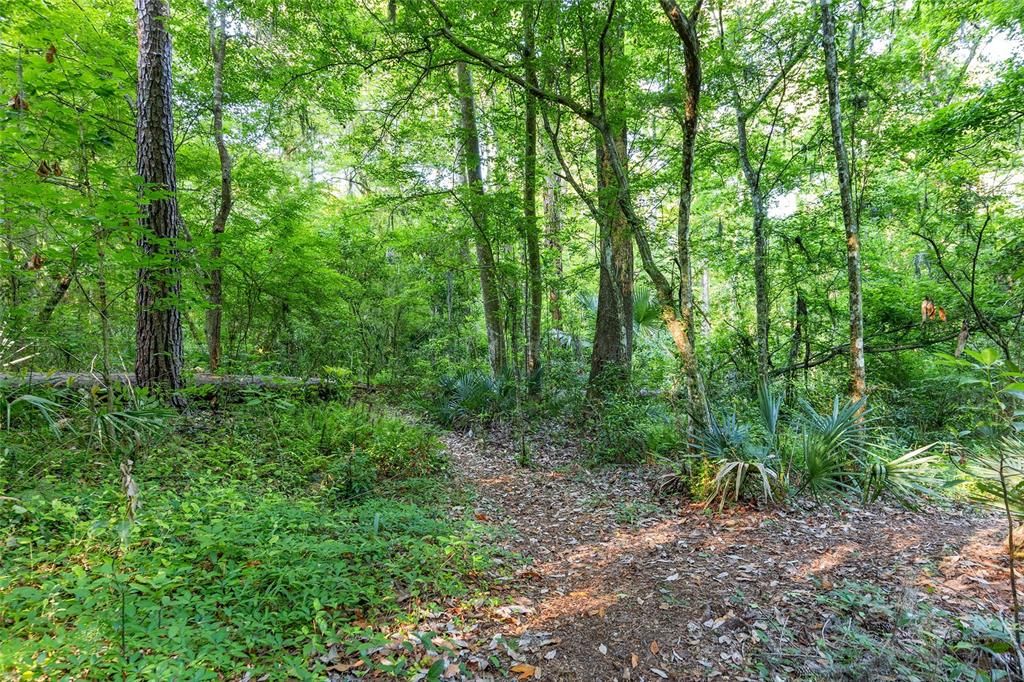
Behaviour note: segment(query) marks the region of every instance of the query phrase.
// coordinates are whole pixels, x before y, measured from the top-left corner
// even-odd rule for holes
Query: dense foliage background
[[[953,496],[1000,503],[1010,528],[1024,513],[1024,382],[1024,46],[1022,5],[1008,1],[724,2],[680,8],[674,0],[207,0],[74,0],[0,0],[0,384],[5,407],[0,428],[0,623],[0,674],[221,680],[247,666],[282,679],[322,672],[317,656],[343,633],[362,656],[378,643],[368,622],[403,614],[404,603],[466,595],[493,558],[477,519],[466,513],[434,429],[407,416],[412,410],[446,427],[496,427],[524,468],[535,464],[529,431],[551,423],[594,464],[657,464],[656,491],[712,505],[829,499],[890,500],[913,506],[969,479]],[[169,86],[177,192],[143,177],[136,126],[152,101],[140,96],[140,75],[160,62],[136,42],[165,30],[172,41]],[[179,314],[184,342],[171,350],[187,379],[134,382],[132,372],[156,359],[139,340],[143,313]],[[1019,673],[1019,624],[987,627],[984,663],[956,661],[958,674]],[[154,229],[150,213],[176,198],[182,219],[170,237]],[[137,292],[160,276],[174,284],[149,307]],[[395,674],[424,672],[403,661]]]
[[[391,24],[385,6],[226,4],[209,10],[225,14],[224,129],[233,164],[234,202],[217,263],[209,257],[221,175],[211,128],[211,65],[206,6],[182,1],[173,8],[175,127],[181,207],[187,234],[182,249],[186,368],[206,367],[203,320],[209,271],[224,268],[224,370],[321,375],[325,366],[344,367],[361,383],[428,386],[442,374],[487,367],[473,243],[480,228],[493,251],[511,373],[523,376],[529,282],[523,236],[524,91],[489,68],[473,68],[488,221],[475,227],[458,167],[460,123],[453,61],[461,55],[438,34],[443,21],[430,3],[401,2]],[[838,12],[843,102],[861,231],[867,373],[871,393],[921,427],[941,425],[946,386],[920,383],[936,376],[931,351],[953,352],[962,321],[971,327],[970,347],[1002,344],[1013,361],[1019,351],[1021,234],[1019,17],[1008,3],[881,5]],[[737,156],[735,97],[742,107],[768,93],[745,127],[766,207],[769,372],[813,392],[845,392],[845,253],[828,135],[816,14],[799,5],[738,5],[706,9],[700,20],[703,80],[691,239],[698,353],[708,392],[717,397],[750,390],[758,373],[750,199]],[[33,354],[18,369],[79,371],[95,365],[101,353],[98,287],[108,290],[113,365],[132,367],[135,275],[138,263],[133,133],[133,12],[120,3],[7,3],[3,10],[2,90],[26,105],[2,110],[4,337]],[[615,106],[628,129],[629,174],[660,268],[678,283],[672,252],[679,169],[679,45],[655,3],[624,3],[621,8],[625,49],[615,60]],[[542,125],[537,163],[542,242],[544,375],[569,378],[583,371],[594,332],[598,269],[594,220],[564,179]],[[543,6],[536,20],[541,37],[540,70],[565,69],[568,87],[586,100],[588,48],[606,15],[600,8]],[[451,32],[512,69],[520,69],[521,6],[499,3],[453,3],[438,10],[458,19]],[[640,385],[667,390],[676,379],[670,344],[659,326],[653,290],[637,265],[634,378]],[[567,162],[587,192],[594,192],[593,141],[584,124],[544,104]],[[924,297],[945,310],[945,321],[920,322]]]

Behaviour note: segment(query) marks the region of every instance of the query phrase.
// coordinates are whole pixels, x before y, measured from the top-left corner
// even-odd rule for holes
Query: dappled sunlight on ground
[[[943,602],[947,608],[981,599],[991,604],[1006,604],[1005,595],[987,584],[999,580],[998,520],[960,510],[914,513],[897,507],[733,510],[711,515],[698,505],[654,504],[650,482],[644,475],[620,471],[588,472],[554,454],[533,470],[516,466],[514,448],[504,451],[490,443],[484,452],[470,439],[450,434],[447,440],[458,470],[481,491],[475,512],[509,528],[505,546],[529,561],[506,591],[525,607],[500,623],[480,624],[510,636],[529,637],[532,632],[550,633],[555,641],[533,661],[548,679],[746,679],[758,633],[792,630],[797,642],[813,643],[826,625],[816,613],[816,598],[839,584],[870,583],[899,589],[924,588],[941,600],[947,592],[957,593]]]

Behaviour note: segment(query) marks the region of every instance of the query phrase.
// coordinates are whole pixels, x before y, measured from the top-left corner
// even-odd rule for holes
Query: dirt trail
[[[517,465],[514,439],[492,434],[482,439],[452,432],[445,437],[456,473],[479,491],[474,504],[477,519],[510,528],[501,544],[528,562],[496,596],[506,605],[469,626],[480,637],[503,636],[516,643],[509,663],[518,677],[569,680],[756,679],[755,662],[776,679],[791,679],[807,673],[778,662],[771,654],[811,645],[828,627],[816,605],[818,596],[850,581],[874,584],[898,595],[901,590],[952,611],[1000,610],[1007,602],[1002,565],[998,555],[999,527],[995,519],[960,510],[916,513],[876,504],[866,509],[738,510],[710,516],[695,505],[655,504],[649,471],[591,472],[577,465],[580,455],[548,438],[535,438],[530,445],[535,459],[530,469]]]

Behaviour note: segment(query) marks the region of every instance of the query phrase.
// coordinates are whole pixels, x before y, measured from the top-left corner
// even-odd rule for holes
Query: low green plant
[[[808,492],[817,499],[826,496],[856,492],[847,458],[833,448],[814,431],[805,431],[800,437],[797,458],[800,465],[800,485],[797,492]]]
[[[962,618],[932,605],[913,592],[892,594],[882,587],[868,583],[844,582],[817,598],[818,608],[832,616],[837,625],[818,639],[815,646],[820,657],[811,678],[832,679],[873,679],[881,675],[903,679],[1000,680],[1016,679],[1021,669],[1021,653],[1014,639],[1012,625],[997,616]]]
[[[143,390],[111,386],[106,389],[115,393],[106,400],[99,400],[95,391],[85,391],[77,408],[87,417],[87,425],[84,432],[96,447],[109,449],[125,446],[132,446],[157,437],[168,428],[175,413]]]
[[[1013,608],[1013,632],[1018,650],[1024,637],[1020,614],[1020,602],[1016,561],[1021,542],[1017,525],[1024,517],[1024,441],[1020,435],[1024,430],[1024,373],[990,347],[979,351],[966,350],[966,359],[946,356],[947,364],[962,373],[961,384],[976,389],[976,432],[972,441],[965,447],[957,448],[952,459],[953,464],[965,475],[970,497],[997,508],[1005,515],[1010,585]]]
[[[709,462],[714,473],[704,502],[708,506],[717,501],[720,510],[729,501],[736,503],[746,499],[772,500],[780,479],[779,469],[780,461],[777,450],[779,417],[783,398],[774,394],[765,382],[758,389],[758,404],[762,437],[756,441],[752,438],[750,425],[741,423],[735,413],[727,413],[719,419],[712,412],[707,426],[698,436],[698,443],[703,455]]]
[[[367,408],[298,403],[281,413],[262,405],[240,405],[209,419],[194,414],[194,428],[152,440],[149,449],[138,449],[128,473],[91,455],[78,437],[51,434],[40,439],[38,430],[13,432],[20,448],[17,468],[4,467],[0,496],[0,626],[0,677],[10,674],[51,679],[69,678],[159,680],[231,678],[246,670],[269,679],[322,679],[315,654],[329,644],[363,633],[366,621],[383,623],[404,613],[413,605],[467,592],[488,562],[475,522],[449,516],[453,495],[462,494],[444,477],[445,459],[431,430]],[[126,493],[139,502],[130,528],[125,528]]]
[[[928,452],[935,444],[905,452],[881,439],[877,423],[862,400],[844,404],[835,396],[829,411],[819,412],[807,401],[801,401],[802,417],[795,424],[796,432],[787,431],[781,420],[783,400],[764,382],[757,389],[757,423],[743,423],[735,413],[729,411],[720,417],[712,414],[706,427],[696,438],[704,464],[702,468],[692,467],[691,474],[701,478],[691,488],[703,493],[706,505],[753,500],[770,501],[791,488],[819,499],[858,493],[864,502],[873,502],[883,495],[889,495],[910,506],[917,497],[932,495],[943,483],[933,472],[938,457]]]
[[[437,403],[436,413],[441,422],[447,424],[464,424],[476,421],[486,422],[513,409],[515,403],[514,388],[512,382],[501,377],[495,378],[484,372],[478,371],[469,371],[460,375],[442,377],[439,383],[440,392]]]
[[[861,487],[863,502],[873,502],[884,494],[888,494],[908,505],[912,505],[915,497],[932,495],[943,485],[943,481],[937,476],[931,473],[939,459],[938,455],[931,454],[930,450],[938,444],[933,443],[900,455],[887,457],[888,450],[883,447],[867,456],[863,470]]]
[[[596,462],[608,464],[640,463],[650,454],[649,443],[653,428],[659,430],[668,424],[668,416],[646,401],[631,398],[621,395],[612,395],[606,397],[598,407],[594,419],[594,436],[591,446],[591,454]]]

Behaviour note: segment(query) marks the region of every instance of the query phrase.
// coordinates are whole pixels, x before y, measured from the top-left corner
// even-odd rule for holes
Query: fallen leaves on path
[[[452,648],[434,645],[438,679],[661,680],[756,679],[751,668],[756,652],[774,647],[811,647],[824,627],[818,597],[849,581],[913,590],[952,612],[998,611],[1008,603],[998,521],[977,512],[961,508],[915,512],[890,506],[739,509],[711,516],[695,505],[657,499],[652,492],[660,472],[648,469],[590,471],[580,465],[581,455],[557,433],[541,432],[532,439],[533,468],[517,466],[518,442],[498,429],[478,438],[451,433],[445,436],[455,472],[480,493],[472,510],[452,510],[504,528],[501,545],[526,563],[500,580],[497,607],[459,608],[435,616],[435,628],[447,629]]]

